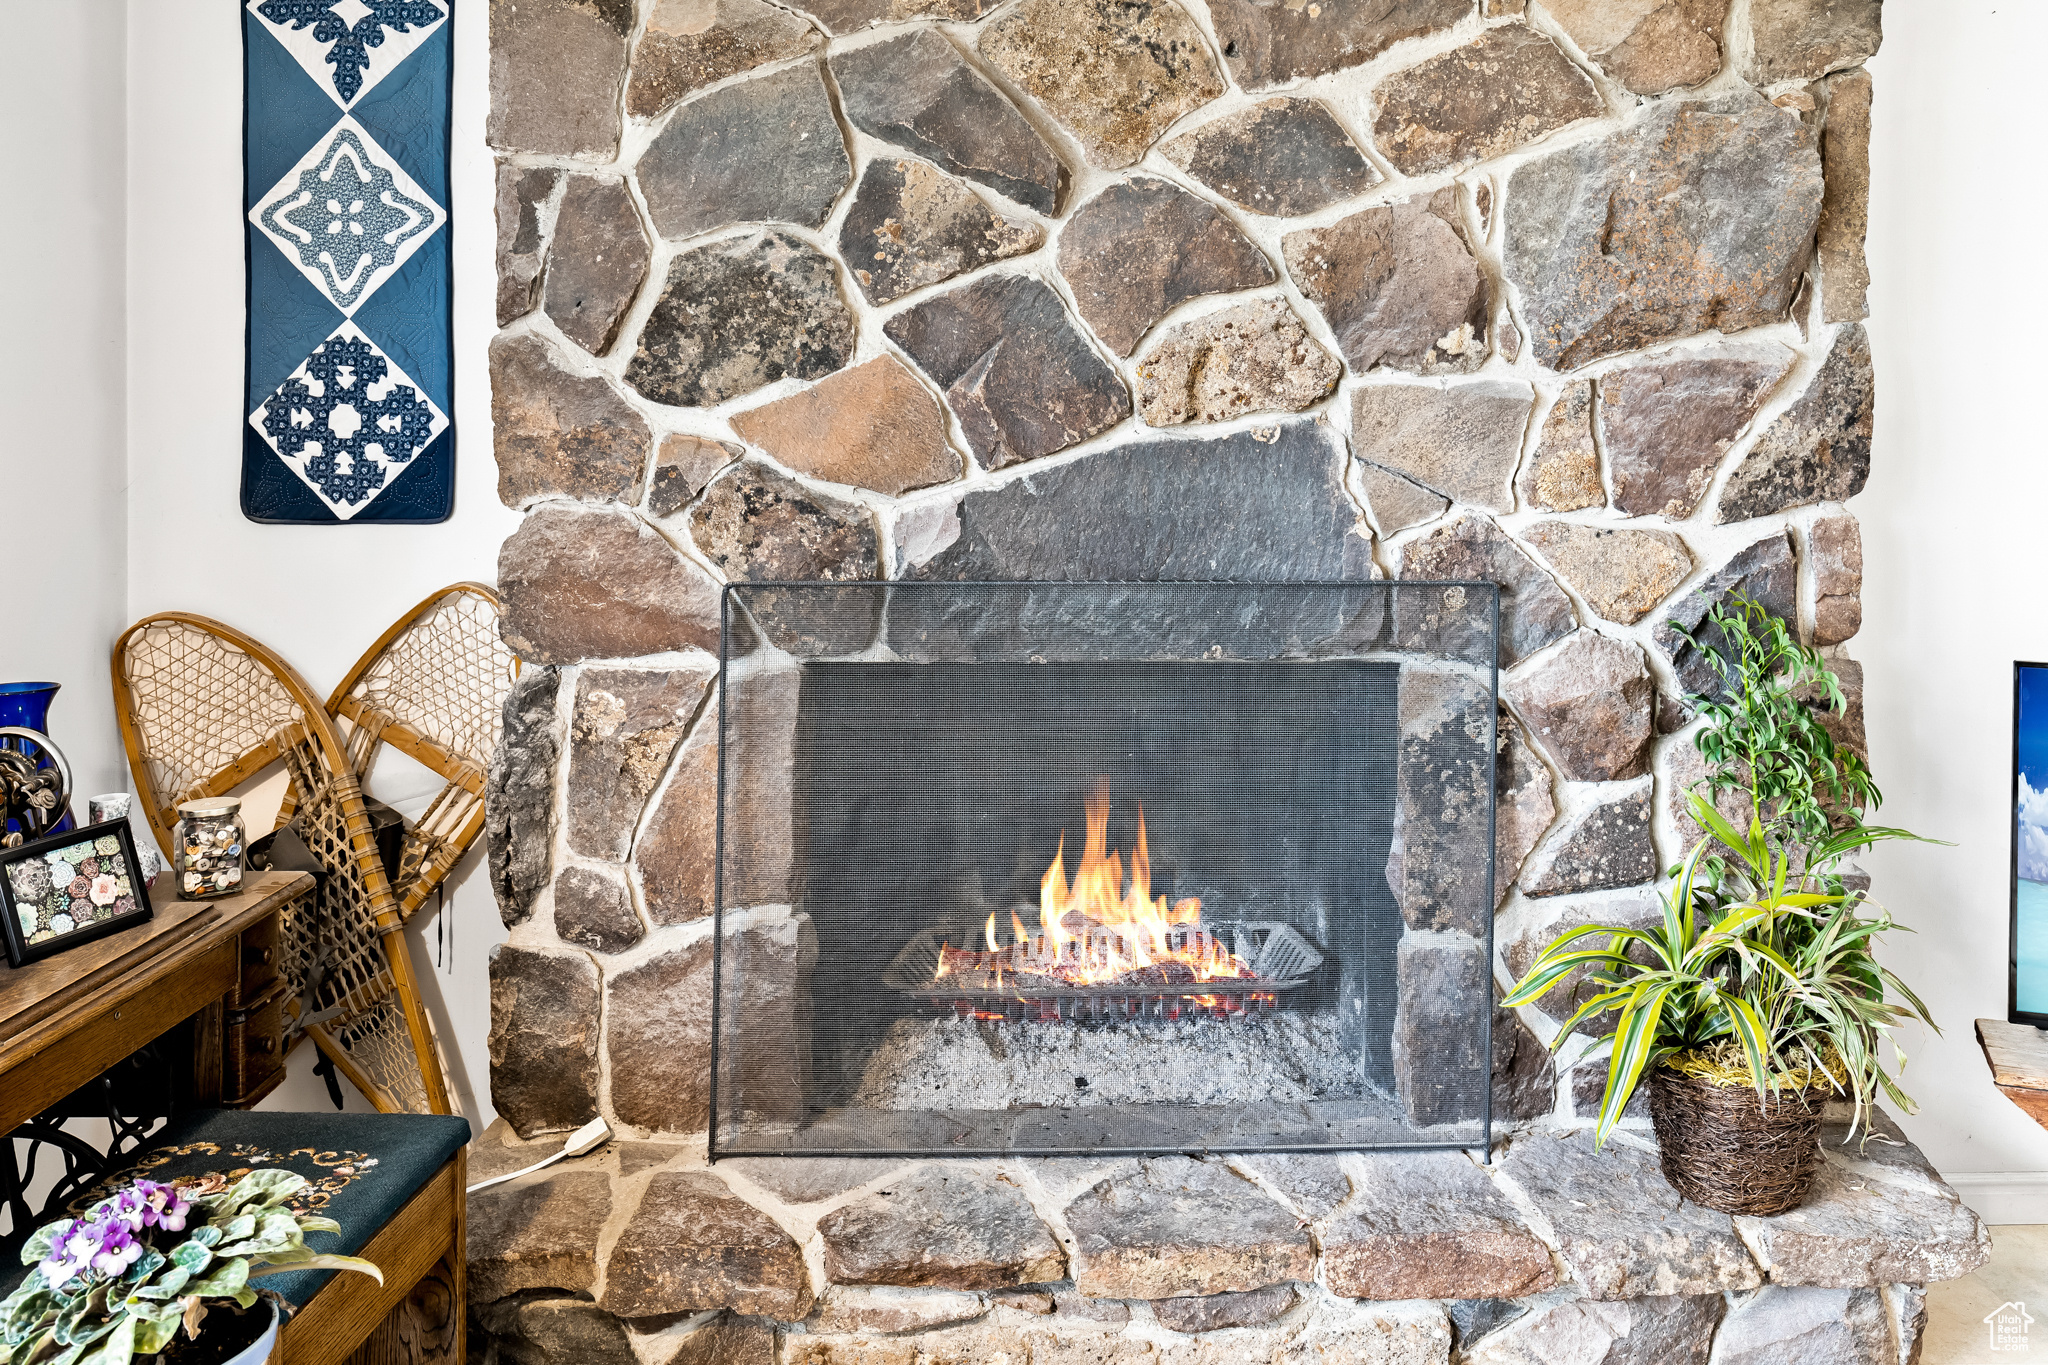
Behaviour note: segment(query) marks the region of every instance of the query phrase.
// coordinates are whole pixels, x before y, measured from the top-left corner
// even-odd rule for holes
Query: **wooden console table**
[[[0,1135],[13,1130],[186,1020],[195,1020],[184,1090],[192,1107],[251,1106],[283,1077],[281,1039],[264,1033],[281,1022],[284,984],[278,969],[276,927],[282,908],[313,890],[313,877],[303,872],[254,873],[241,893],[215,901],[188,902],[170,897],[168,877],[158,879],[164,894],[152,896],[156,913],[147,923],[17,969],[0,965]]]
[[[1993,1019],[1977,1019],[1976,1025],[1977,1036],[1992,1071],[1994,1083],[2014,1103],[2044,1128],[2048,1128],[2048,1034],[2032,1026]]]

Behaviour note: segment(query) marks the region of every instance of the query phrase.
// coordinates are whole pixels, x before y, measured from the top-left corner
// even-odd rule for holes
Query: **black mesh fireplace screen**
[[[736,584],[727,590],[721,671],[712,1155],[1137,1153],[1485,1145],[1489,1137],[1497,587],[1474,584],[917,583]]]

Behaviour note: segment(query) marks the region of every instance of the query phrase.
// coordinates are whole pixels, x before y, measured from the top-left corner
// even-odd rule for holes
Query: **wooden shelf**
[[[9,1131],[201,1009],[226,998],[241,982],[239,935],[312,887],[307,873],[257,873],[237,896],[191,903],[170,896],[168,876],[152,886],[155,915],[146,923],[16,969],[0,965],[0,1134]]]
[[[2048,1128],[2048,1033],[2032,1026],[1993,1019],[1977,1019],[1976,1025],[1977,1036],[1992,1071],[1994,1082],[2005,1095],[2044,1128]]]

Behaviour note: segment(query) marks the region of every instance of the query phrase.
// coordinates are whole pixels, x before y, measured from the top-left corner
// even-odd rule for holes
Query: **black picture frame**
[[[2008,1022],[2048,1029],[2048,1012],[2023,1011],[2018,1007],[2021,931],[2019,904],[2021,823],[2020,818],[2020,787],[2023,768],[2021,757],[2021,690],[2025,669],[2048,671],[2048,663],[2016,660],[2013,666],[2013,720],[2012,770],[2008,801],[2008,817],[2010,829],[2009,886]]]
[[[131,828],[125,818],[91,825],[0,851],[0,913],[0,940],[4,940],[8,964],[20,967],[148,921],[153,915],[147,884],[139,875],[140,862]],[[85,923],[33,942],[22,923],[20,885],[16,870],[37,862],[49,863],[51,854],[83,845],[93,846],[92,859],[120,858],[119,870],[95,868],[94,881],[100,876],[127,877],[133,904],[129,910]],[[104,852],[98,845],[110,837],[119,845],[114,853]],[[91,901],[91,887],[84,899]]]

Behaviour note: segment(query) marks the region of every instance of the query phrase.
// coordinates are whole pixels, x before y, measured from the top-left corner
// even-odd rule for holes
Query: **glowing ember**
[[[1127,880],[1121,854],[1107,847],[1109,797],[1106,781],[1086,800],[1086,839],[1072,882],[1065,872],[1063,831],[1057,853],[1041,880],[1039,932],[1033,935],[1017,915],[1010,915],[1011,942],[1005,947],[993,913],[984,926],[985,949],[941,947],[933,981],[986,989],[1012,989],[1028,994],[1032,989],[1056,986],[1179,986],[1221,980],[1251,980],[1257,977],[1220,939],[1202,929],[1200,899],[1188,897],[1175,902],[1151,894],[1149,857],[1141,805]],[[1208,1004],[1214,998],[1200,995],[1194,1002]]]

